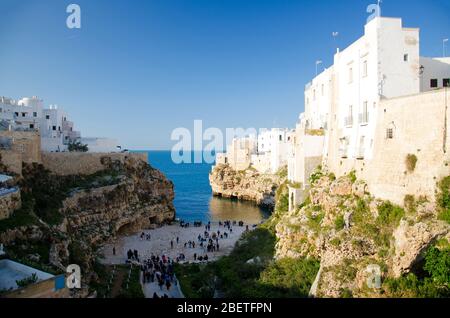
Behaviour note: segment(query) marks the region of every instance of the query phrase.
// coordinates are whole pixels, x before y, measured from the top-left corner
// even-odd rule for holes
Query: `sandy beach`
[[[217,222],[212,222],[210,233],[216,232],[220,230],[221,233],[228,232],[228,238],[219,239],[219,251],[206,253],[206,247],[201,248],[197,238],[199,234],[203,235],[206,226],[196,227],[192,225],[186,228],[182,227],[178,224],[168,225],[152,230],[146,230],[132,235],[120,237],[117,241],[110,243],[104,245],[101,251],[104,257],[101,261],[104,264],[124,264],[126,260],[127,250],[138,250],[140,258],[145,259],[150,258],[152,254],[161,256],[164,255],[174,259],[182,253],[186,258],[186,262],[194,262],[194,254],[201,256],[208,255],[209,261],[213,261],[222,256],[230,253],[237,241],[245,230],[248,224],[250,231],[254,225],[246,223],[241,227],[236,224],[232,228],[232,233],[222,226]],[[192,241],[196,243],[195,248],[189,248],[188,244],[185,248],[184,242]],[[150,240],[145,239],[146,234],[150,234]],[[116,250],[116,255],[113,255],[113,246]],[[141,233],[144,233],[144,239],[141,239]],[[175,244],[171,249],[171,240]],[[179,244],[175,243],[178,236]]]
[[[198,235],[203,235],[205,231],[205,224],[199,227],[194,227],[192,224],[188,227],[182,227],[177,223],[172,225],[168,225],[152,230],[145,230],[135,234],[121,237],[115,241],[104,245],[101,250],[104,257],[101,262],[106,265],[113,265],[124,264],[127,259],[127,250],[137,250],[141,261],[150,258],[152,254],[160,256],[164,255],[174,260],[178,257],[181,253],[185,255],[185,262],[194,263],[194,254],[201,256],[208,255],[208,261],[213,261],[222,256],[229,254],[241,236],[246,230],[246,225],[251,231],[254,227],[254,224],[245,224],[242,226],[234,225],[231,232],[218,222],[211,222],[209,234],[228,232],[228,237],[219,239],[219,251],[207,252],[205,247],[200,247],[198,240]],[[180,287],[178,283],[169,290],[159,287],[156,282],[144,284],[141,282],[145,296],[148,298],[152,298],[155,292],[159,297],[166,295],[170,298],[184,298]],[[189,247],[189,244],[184,244],[190,241],[196,243],[195,248]],[[113,247],[116,251],[115,256],[113,253]],[[173,249],[171,246],[171,241],[173,241]],[[146,239],[149,233],[150,239]],[[177,244],[177,236],[180,242]]]

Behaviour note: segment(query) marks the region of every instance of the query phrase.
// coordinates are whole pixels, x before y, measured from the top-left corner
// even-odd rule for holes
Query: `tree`
[[[68,146],[68,150],[71,152],[87,152],[88,150],[88,146],[85,144],[80,143],[82,142],[77,141],[75,142],[70,142]]]

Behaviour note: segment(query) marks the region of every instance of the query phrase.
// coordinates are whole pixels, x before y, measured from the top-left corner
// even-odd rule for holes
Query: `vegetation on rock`
[[[406,157],[405,162],[406,168],[409,173],[411,173],[415,170],[418,159],[416,155],[412,154],[408,154]]]

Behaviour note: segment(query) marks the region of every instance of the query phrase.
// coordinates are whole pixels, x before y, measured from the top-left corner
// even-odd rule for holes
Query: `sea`
[[[246,223],[256,224],[266,219],[271,213],[260,208],[253,203],[214,197],[209,183],[209,175],[213,165],[205,162],[201,163],[188,163],[176,164],[172,160],[170,151],[145,151],[148,155],[148,161],[150,165],[164,173],[166,177],[174,183],[175,193],[174,205],[176,210],[176,218],[189,222],[198,221],[206,222],[211,221],[230,220],[243,221]],[[191,152],[192,159],[194,154]]]

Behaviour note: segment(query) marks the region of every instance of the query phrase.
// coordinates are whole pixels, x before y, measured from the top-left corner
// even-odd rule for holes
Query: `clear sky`
[[[303,93],[304,86],[315,74],[315,61],[321,59],[326,67],[331,64],[336,45],[343,49],[363,34],[363,27],[367,18],[366,7],[376,0],[147,0],[0,0],[0,95],[16,98],[36,95],[44,99],[46,104],[56,104],[66,109],[83,136],[115,137],[129,149],[170,149],[174,142],[170,141],[170,133],[177,127],[193,128],[194,119],[202,119],[205,127],[293,127],[304,106]],[[442,38],[450,38],[450,0],[383,0],[382,16],[403,17],[405,27],[421,27],[421,56],[442,56]],[[82,12],[82,27],[79,31],[66,28],[66,7],[71,3],[80,4]],[[337,45],[333,42],[332,31],[338,31]]]

